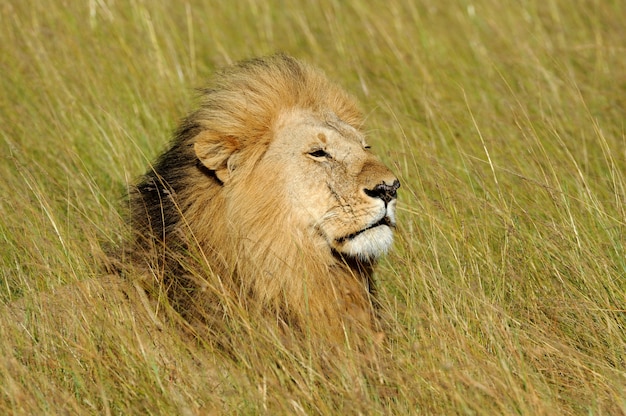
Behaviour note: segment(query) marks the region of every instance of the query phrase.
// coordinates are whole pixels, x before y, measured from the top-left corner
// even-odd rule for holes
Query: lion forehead
[[[269,146],[271,150],[281,150],[292,149],[290,156],[296,156],[296,149],[303,151],[317,147],[356,155],[355,151],[368,148],[365,136],[358,128],[340,119],[332,112],[325,112],[321,114],[316,114],[305,110],[293,109],[279,115],[274,132],[274,136]]]

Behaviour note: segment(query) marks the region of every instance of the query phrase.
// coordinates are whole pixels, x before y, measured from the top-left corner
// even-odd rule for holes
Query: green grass
[[[477,1],[296,1],[80,2],[8,0],[0,8],[0,302],[0,414],[546,414],[626,414],[626,76],[626,6],[620,1],[531,0],[519,2]],[[390,318],[386,352],[365,365],[352,356],[331,364],[319,362],[304,349],[289,350],[252,321],[249,328],[232,328],[242,341],[234,357],[192,340],[167,325],[152,325],[145,312],[101,280],[103,247],[124,244],[125,189],[164,147],[178,120],[194,106],[194,91],[217,68],[237,60],[282,51],[316,64],[358,97],[367,116],[367,129],[373,148],[401,179],[399,225],[395,251],[382,262],[377,275],[383,304]]]

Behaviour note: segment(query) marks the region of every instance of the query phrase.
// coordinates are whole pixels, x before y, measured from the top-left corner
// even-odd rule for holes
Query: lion
[[[133,245],[134,261],[145,268],[151,290],[166,294],[176,309],[186,316],[225,316],[224,294],[237,305],[271,318],[283,326],[340,340],[350,328],[379,334],[373,273],[377,260],[391,248],[396,224],[395,213],[399,180],[371,151],[362,129],[363,120],[354,98],[332,82],[320,71],[289,56],[279,54],[241,62],[218,73],[210,87],[202,90],[199,107],[182,121],[169,148],[161,155],[130,193],[131,223],[135,235]]]

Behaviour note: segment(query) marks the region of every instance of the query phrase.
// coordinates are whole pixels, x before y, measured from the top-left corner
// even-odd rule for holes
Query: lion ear
[[[235,137],[229,136],[224,137],[212,132],[204,131],[196,136],[194,144],[194,150],[196,155],[203,165],[215,173],[218,179],[224,183],[228,181],[233,167],[229,160],[234,153],[239,149],[239,142]]]

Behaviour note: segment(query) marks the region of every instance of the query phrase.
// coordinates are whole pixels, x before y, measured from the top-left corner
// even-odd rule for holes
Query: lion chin
[[[387,209],[385,213],[380,219],[376,219],[360,230],[356,232],[340,238],[336,242],[335,250],[345,255],[364,261],[375,261],[380,257],[388,252],[393,243],[394,230],[395,226],[395,200]]]
[[[363,120],[353,98],[315,69],[284,54],[242,62],[219,73],[201,96],[201,106],[182,121],[169,147],[140,180],[130,193],[133,260],[150,292],[166,293],[174,306],[185,316],[212,326],[230,313],[225,305],[234,302],[295,330],[342,342],[347,332],[376,333],[378,326],[373,300],[373,274],[376,261],[391,249],[396,222],[398,179],[372,152],[362,129]]]
[[[393,230],[388,226],[384,225],[380,225],[376,227],[364,230],[353,237],[349,237],[342,245],[340,251],[345,254],[363,261],[371,261],[376,260],[388,251],[393,242]]]

